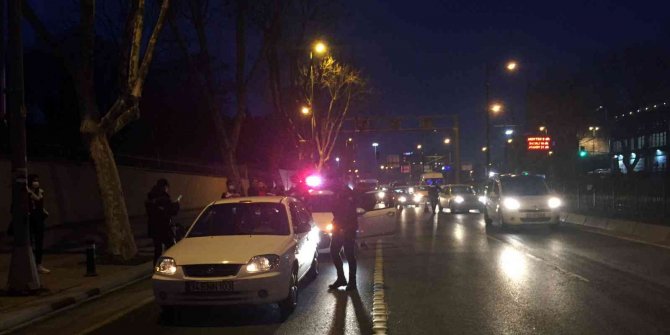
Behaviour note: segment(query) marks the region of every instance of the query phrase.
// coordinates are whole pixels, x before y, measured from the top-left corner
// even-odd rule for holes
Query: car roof
[[[309,193],[310,196],[317,196],[324,195],[322,196],[329,195],[334,195],[334,192],[330,190],[311,190]]]
[[[235,203],[282,203],[284,199],[289,198],[285,196],[249,196],[247,197],[235,197],[223,199],[218,200],[212,203],[212,205],[226,204]]]
[[[449,184],[447,185],[442,186],[444,187],[471,187],[471,185],[465,184]]]

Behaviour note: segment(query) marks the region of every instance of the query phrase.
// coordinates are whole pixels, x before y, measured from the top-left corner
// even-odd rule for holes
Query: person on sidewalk
[[[28,175],[29,214],[29,222],[30,236],[35,258],[38,273],[45,274],[50,273],[50,270],[46,268],[42,265],[43,255],[43,246],[45,225],[45,221],[48,216],[48,213],[44,207],[44,190],[40,187],[39,176],[35,174]]]
[[[356,235],[358,227],[355,199],[355,193],[348,186],[344,180],[338,180],[334,186],[335,195],[333,207],[333,228],[330,252],[333,263],[337,271],[337,279],[333,284],[329,285],[329,289],[337,289],[342,286],[346,286],[347,291],[357,290],[356,274],[357,270],[357,264],[355,254]],[[340,253],[343,248],[348,263],[349,271],[349,276],[348,283],[344,273],[343,262]]]
[[[169,194],[169,185],[167,179],[159,179],[156,184],[148,194],[145,203],[148,219],[148,235],[152,238],[154,247],[154,265],[164,251],[171,247],[175,242],[174,231],[172,225],[172,217],[176,215],[180,208],[180,204],[181,196],[178,197],[176,201],[173,202]]]
[[[252,179],[249,187],[247,191],[247,195],[251,197],[252,196],[259,196],[259,181],[256,179]]]
[[[227,188],[226,192],[223,193],[221,199],[226,199],[236,197],[240,197],[240,195],[235,184],[232,180],[228,180],[226,184],[226,188]]]

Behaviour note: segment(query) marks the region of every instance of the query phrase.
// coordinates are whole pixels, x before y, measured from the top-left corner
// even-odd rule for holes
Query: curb
[[[583,215],[571,213],[565,213],[564,219],[562,217],[563,222],[579,226],[583,226],[606,232],[608,235],[650,244],[656,245],[667,248],[670,247],[670,226],[663,226],[644,223],[640,222],[606,218]]]
[[[151,276],[152,261],[138,265],[129,270],[122,275],[103,283],[98,287],[71,293],[55,301],[12,312],[7,313],[0,316],[0,334],[5,334],[33,323],[64,311],[79,305],[87,301],[115,291],[126,286],[147,278]]]

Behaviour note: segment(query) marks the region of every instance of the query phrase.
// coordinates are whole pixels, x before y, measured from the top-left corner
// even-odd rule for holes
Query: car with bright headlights
[[[511,226],[532,225],[547,225],[554,227],[559,226],[559,219],[562,202],[561,198],[550,190],[542,176],[524,175],[501,175],[486,184],[485,219],[487,225],[494,224],[504,229]]]
[[[451,214],[462,212],[467,213],[471,210],[481,210],[482,204],[479,200],[472,186],[463,184],[450,184],[442,187],[439,197],[438,205],[441,213],[444,208],[448,208]]]
[[[315,226],[311,214],[303,203],[293,198],[274,196],[224,199],[210,204],[201,212],[182,240],[166,251],[157,262],[152,279],[155,300],[167,314],[172,315],[182,306],[211,306],[249,304],[268,304],[277,303],[283,318],[287,317],[295,308],[298,302],[298,284],[305,276],[318,274],[318,260],[317,245],[319,241],[319,229]]]
[[[402,209],[411,206],[415,207],[420,205],[424,200],[424,195],[416,193],[414,193],[415,187],[400,187],[393,190],[396,201],[395,202],[397,207]]]

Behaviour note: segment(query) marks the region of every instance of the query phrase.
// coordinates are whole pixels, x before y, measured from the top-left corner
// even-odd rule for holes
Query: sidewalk
[[[97,264],[97,277],[85,277],[86,267],[85,245],[83,239],[90,237],[89,231],[71,241],[64,241],[45,251],[43,265],[52,272],[40,275],[41,286],[47,291],[37,296],[19,296],[15,297],[7,296],[3,291],[0,295],[0,334],[5,333],[9,330],[34,321],[39,318],[85,301],[93,297],[105,294],[136,281],[150,276],[153,268],[151,260],[153,253],[152,241],[146,236],[146,218],[135,218],[131,222],[139,252],[140,257],[149,260],[137,265],[115,265]],[[11,239],[5,238],[0,241],[0,274],[0,289],[4,289],[7,281],[11,257]],[[197,211],[186,211],[177,217],[177,222],[187,224],[197,215]]]

